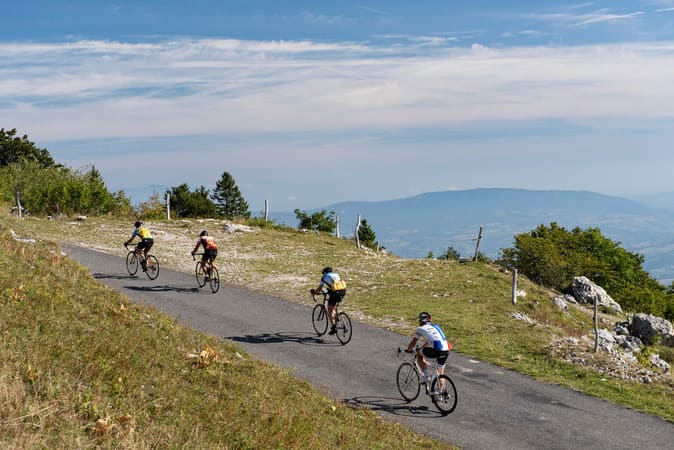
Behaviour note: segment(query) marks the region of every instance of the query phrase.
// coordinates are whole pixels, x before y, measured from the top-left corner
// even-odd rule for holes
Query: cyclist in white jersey
[[[437,359],[438,367],[438,374],[444,374],[444,370],[449,353],[452,348],[443,331],[437,324],[432,323],[432,318],[430,314],[426,312],[421,312],[418,317],[419,325],[414,336],[407,347],[407,352],[412,352],[419,339],[423,339],[423,345],[417,352],[416,357],[419,365],[423,372],[423,382],[430,380],[429,374],[427,372],[427,363],[424,357]]]

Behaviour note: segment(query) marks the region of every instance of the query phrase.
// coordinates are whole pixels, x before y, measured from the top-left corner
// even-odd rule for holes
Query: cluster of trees
[[[295,208],[294,212],[299,222],[298,228],[321,232],[334,233],[337,225],[336,217],[336,213],[333,211],[328,212],[324,209],[310,215],[305,211]],[[366,219],[361,219],[360,225],[357,233],[359,242],[364,246],[373,249],[384,249],[376,240],[376,234],[368,223]]]
[[[0,131],[0,198],[7,203],[15,203],[18,196],[22,206],[32,213],[42,215],[74,214],[73,213],[98,215],[111,212],[127,215],[133,211],[130,201],[122,191],[112,193],[107,189],[99,171],[93,166],[84,169],[74,170],[56,163],[46,149],[40,149],[24,135],[19,138],[16,129],[6,131],[3,127]]]
[[[503,249],[498,263],[510,267],[514,267],[538,284],[564,292],[569,292],[574,277],[583,275],[604,288],[625,310],[648,313],[674,320],[674,284],[669,289],[657,282],[643,268],[644,256],[627,251],[620,244],[603,236],[598,228],[581,229],[577,227],[570,231],[553,222],[549,226],[541,225],[527,233],[516,235],[514,247]]]
[[[230,173],[224,172],[218,181],[212,193],[203,186],[191,190],[187,183],[171,188],[168,193],[170,197],[170,206],[172,215],[176,217],[201,217],[206,218],[219,217],[231,219],[237,218],[248,219],[251,215],[248,204],[244,198]],[[147,201],[139,205],[138,214],[142,219],[157,219],[166,216],[165,203],[156,193]]]

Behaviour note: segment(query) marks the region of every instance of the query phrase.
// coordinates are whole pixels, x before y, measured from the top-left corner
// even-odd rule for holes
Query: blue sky
[[[4,5],[0,41],[0,128],[16,128],[60,161],[77,168],[92,164],[101,171],[109,187],[133,193],[148,185],[212,187],[225,170],[231,173],[256,214],[268,199],[272,210],[308,209],[346,200],[377,200],[406,197],[423,192],[484,187],[586,190],[624,196],[674,191],[674,151],[674,0],[561,2],[539,1],[359,1],[158,1],[31,0]]]

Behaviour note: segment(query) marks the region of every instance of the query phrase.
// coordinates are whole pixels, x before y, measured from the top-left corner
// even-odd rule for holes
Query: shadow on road
[[[328,345],[341,346],[340,342],[328,342],[318,337],[314,333],[304,332],[281,332],[277,333],[263,333],[256,335],[232,336],[226,338],[234,341],[255,344],[262,344],[288,342],[292,342],[307,345]]]
[[[149,292],[167,292],[169,291],[185,293],[195,293],[201,291],[196,287],[184,287],[176,286],[162,285],[160,286],[125,286],[126,290],[127,289],[138,291]]]
[[[126,279],[134,279],[139,278],[135,275],[132,276],[127,274],[123,275],[116,275],[100,273],[93,273],[93,277],[97,279],[119,279],[117,280]]]
[[[356,408],[367,408],[374,411],[381,411],[400,416],[428,418],[442,418],[446,417],[438,411],[427,406],[423,405],[419,405],[415,403],[411,404],[400,398],[382,397],[353,397],[344,399],[344,403],[349,406]]]

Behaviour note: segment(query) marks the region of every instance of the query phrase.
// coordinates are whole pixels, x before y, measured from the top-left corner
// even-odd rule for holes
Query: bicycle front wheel
[[[352,335],[352,328],[350,319],[348,315],[343,312],[339,312],[336,319],[336,334],[338,339],[342,345],[346,345],[351,339]]]
[[[411,363],[402,363],[398,369],[397,374],[397,386],[400,393],[404,399],[408,402],[415,400],[418,396],[420,391],[420,381],[419,374]]]
[[[433,382],[431,388],[431,394],[432,402],[443,415],[447,415],[455,410],[457,403],[457,394],[455,386],[452,380],[448,376],[443,374],[438,376]]]
[[[219,273],[216,267],[215,266],[211,266],[210,273],[210,277],[209,281],[210,287],[213,293],[216,293],[219,289],[220,284],[219,277]]]
[[[314,307],[312,313],[312,324],[314,329],[318,336],[321,336],[326,333],[328,325],[328,320],[326,308],[320,304]]]
[[[134,251],[132,250],[127,254],[126,259],[126,266],[128,273],[132,276],[136,274],[138,270],[138,259],[136,256]]]
[[[205,279],[206,274],[205,274],[201,265],[201,262],[197,262],[195,269],[195,274],[197,283],[200,288],[204,286],[206,283],[206,277]]]
[[[149,279],[153,280],[157,278],[159,273],[159,264],[157,258],[153,255],[149,255],[146,259],[146,273]]]

